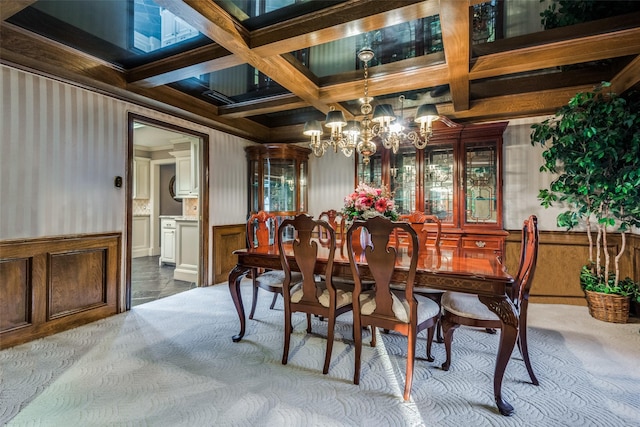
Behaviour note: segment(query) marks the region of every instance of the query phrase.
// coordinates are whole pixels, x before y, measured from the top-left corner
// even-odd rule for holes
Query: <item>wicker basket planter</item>
[[[629,314],[630,304],[630,297],[590,291],[585,291],[587,301],[589,310],[591,316],[599,320],[616,323],[627,323]]]

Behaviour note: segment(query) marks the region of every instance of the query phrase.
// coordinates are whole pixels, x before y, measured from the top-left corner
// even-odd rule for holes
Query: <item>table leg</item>
[[[240,289],[240,283],[242,279],[247,273],[249,269],[236,265],[229,274],[229,278],[228,280],[230,293],[238,314],[240,322],[240,332],[232,337],[233,342],[238,342],[243,338],[245,331],[246,321]]]
[[[496,297],[479,296],[480,301],[484,304],[501,319],[502,324],[501,329],[500,340],[494,376],[494,397],[499,410],[502,415],[509,416],[513,414],[514,410],[512,406],[502,398],[501,387],[504,374],[514,348],[518,334],[518,318],[516,308],[508,297],[506,296]]]

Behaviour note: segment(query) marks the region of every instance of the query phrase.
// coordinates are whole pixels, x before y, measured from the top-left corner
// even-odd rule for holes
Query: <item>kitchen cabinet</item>
[[[175,198],[197,198],[199,193],[200,172],[199,159],[199,141],[191,141],[190,145],[190,149],[178,150],[169,153],[176,158],[176,181]]]
[[[249,194],[249,212],[253,213],[262,210],[284,216],[294,215],[300,212],[306,212],[308,208],[308,159],[311,149],[290,144],[261,144],[263,145],[246,147],[245,149],[249,165],[250,183]]]
[[[175,222],[176,226],[175,255],[175,260],[174,279],[198,283],[199,249],[199,225],[197,219],[176,218]]]
[[[133,174],[133,199],[150,199],[150,159],[141,157],[134,157],[133,164],[134,173]]]
[[[161,252],[159,260],[160,265],[165,264],[175,264],[176,262],[175,250],[176,234],[176,221],[172,218],[161,218]]]
[[[132,232],[132,258],[147,256],[151,255],[150,240],[150,219],[149,215],[133,215]]]
[[[362,181],[378,186],[385,186],[392,192],[398,212],[402,214],[418,211],[437,216],[442,222],[442,245],[489,250],[499,255],[503,255],[506,233],[503,229],[502,202],[502,138],[508,122],[484,124],[459,124],[446,119],[434,123],[434,131],[426,148],[419,150],[409,143],[401,145],[396,154],[380,146],[367,165],[357,158],[357,175],[355,184]]]

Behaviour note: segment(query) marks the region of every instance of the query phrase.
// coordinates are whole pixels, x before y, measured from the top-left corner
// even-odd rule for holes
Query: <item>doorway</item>
[[[128,162],[126,267],[125,274],[125,303],[126,309],[199,286],[206,286],[208,281],[207,263],[208,231],[208,135],[138,115],[129,112]]]

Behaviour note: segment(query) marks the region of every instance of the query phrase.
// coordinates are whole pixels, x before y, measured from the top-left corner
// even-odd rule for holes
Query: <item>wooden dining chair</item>
[[[276,245],[278,234],[278,218],[275,214],[264,211],[259,211],[249,216],[247,223],[247,228],[246,232],[247,240],[247,247],[254,248]],[[253,320],[258,298],[258,289],[263,289],[274,294],[269,309],[273,309],[278,296],[282,294],[284,275],[283,270],[271,270],[265,271],[254,267],[251,272],[253,296],[249,318]],[[295,277],[299,278],[299,274]]]
[[[518,315],[518,346],[533,385],[539,384],[532,368],[528,351],[527,336],[527,313],[529,293],[536,266],[539,241],[539,234],[536,215],[532,215],[523,223],[522,234],[522,242],[519,266],[512,288],[508,294],[516,308]],[[487,308],[479,299],[477,295],[447,291],[443,294],[441,302],[443,312],[442,323],[444,332],[446,355],[446,360],[442,367],[445,371],[449,369],[451,362],[451,349],[453,333],[460,325],[483,328],[498,329],[502,326],[498,316]]]
[[[435,248],[436,252],[440,252],[440,247],[442,228],[440,219],[434,215],[428,215],[419,211],[414,211],[408,214],[401,214],[398,220],[408,222],[416,232],[418,236],[418,245],[423,251],[426,246]],[[437,289],[425,287],[415,287],[414,293],[427,296],[439,304],[444,291]],[[395,234],[396,242],[397,247],[401,246],[407,237],[403,233],[399,233],[396,228]],[[443,342],[442,330],[440,320],[438,320],[436,339],[436,342],[441,343]],[[404,285],[398,284],[392,284],[392,289],[402,289]]]
[[[332,276],[334,257],[336,245],[334,229],[325,221],[315,220],[310,216],[305,214],[299,214],[294,218],[283,221],[280,226],[278,243],[281,263],[284,274],[284,290],[283,294],[285,310],[284,345],[282,364],[287,364],[292,330],[292,313],[297,312],[307,313],[307,332],[312,333],[311,320],[311,314],[316,315],[328,320],[327,329],[327,340],[323,374],[327,374],[329,369],[333,344],[336,318],[344,313],[352,310],[352,291],[336,288],[332,282]],[[325,268],[318,270],[318,255],[320,250],[328,252]],[[328,244],[320,244],[316,239],[315,234],[320,228],[329,237]],[[293,260],[300,271],[301,278],[296,280],[292,269]],[[289,229],[293,229],[293,241],[285,242],[285,234]],[[285,244],[291,242],[291,260],[286,255]]]
[[[344,238],[345,230],[345,220],[344,216],[341,211],[332,209],[325,211],[321,212],[317,219],[324,220],[332,227],[336,234],[336,244],[340,244]],[[319,237],[321,241],[326,241],[329,237],[321,230],[318,231],[322,233]]]
[[[354,384],[359,384],[360,376],[362,339],[362,326],[370,326],[372,333],[371,345],[375,347],[375,332],[377,327],[398,332],[407,336],[407,356],[405,388],[403,396],[405,400],[410,399],[415,356],[416,336],[421,331],[427,329],[426,358],[432,362],[431,349],[435,327],[440,311],[439,305],[428,297],[414,293],[414,283],[419,255],[417,234],[410,224],[403,222],[394,222],[384,217],[380,216],[365,220],[356,220],[347,231],[347,245],[350,265],[354,281],[353,299],[354,303],[353,311],[354,323],[355,361]],[[400,251],[410,258],[403,290],[391,290],[391,281]],[[356,253],[354,246],[354,231],[359,227],[364,227],[371,235],[371,245],[367,245],[362,253]],[[396,228],[408,235],[411,250],[397,249],[390,242]],[[365,262],[367,266],[374,284],[371,288],[363,289],[359,263]]]

